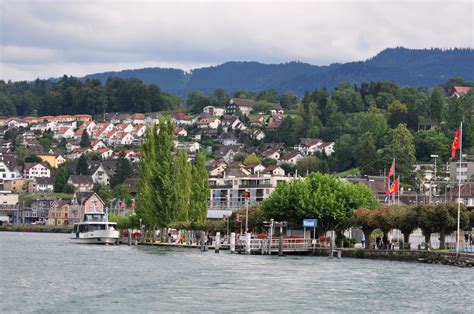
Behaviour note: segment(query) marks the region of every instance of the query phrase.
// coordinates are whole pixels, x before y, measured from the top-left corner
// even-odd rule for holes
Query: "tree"
[[[360,137],[367,132],[371,133],[374,139],[376,146],[380,147],[383,138],[387,133],[389,129],[385,116],[381,113],[376,110],[368,112],[361,120],[357,132]]]
[[[321,160],[315,156],[306,156],[297,162],[296,167],[297,170],[300,175],[304,176],[313,172],[315,172],[319,170],[321,165]]]
[[[90,138],[88,133],[87,130],[84,130],[84,132],[82,134],[80,142],[80,147],[90,147]]]
[[[418,219],[419,221],[418,212],[412,207],[394,207],[395,227],[402,232],[404,238],[403,243],[404,241],[403,249],[410,249],[409,238],[410,234],[416,229],[418,228]]]
[[[31,156],[27,156],[24,161],[30,163],[41,163],[43,161],[42,158],[41,158],[36,155],[29,155]]]
[[[358,153],[358,166],[362,175],[378,175],[380,170],[380,164],[374,140],[371,133],[367,132],[359,139],[359,143],[357,147]]]
[[[117,184],[113,189],[113,197],[116,199],[124,202],[127,203],[130,201],[130,194],[126,185],[124,184]]]
[[[111,186],[103,185],[99,185],[97,189],[95,189],[100,198],[107,204],[112,198],[113,200],[114,195],[113,195],[114,193],[110,187]]]
[[[436,87],[438,88],[434,88],[431,94],[430,101],[429,100],[430,107],[429,111],[430,115],[431,118],[440,120],[443,109],[445,102],[445,96],[444,91],[442,87]]]
[[[356,161],[354,154],[354,147],[356,143],[354,137],[349,134],[345,134],[335,141],[335,149],[334,158],[331,158],[331,162],[333,165],[330,169],[337,171],[344,171],[355,167]]]
[[[354,210],[363,207],[370,209],[378,207],[378,202],[371,191],[364,185],[340,181],[329,175],[324,175],[320,173],[313,173],[303,180],[295,180],[288,183],[279,183],[274,191],[261,205],[266,219],[286,220],[292,223],[299,224],[303,218],[317,218],[320,222],[319,228],[323,231],[332,230],[346,230],[351,224],[351,220]]]
[[[117,163],[117,167],[115,172],[110,181],[110,186],[113,188],[117,185],[121,184],[128,178],[132,176],[133,172],[132,164],[131,163],[125,156],[124,152],[121,152],[118,159]]]
[[[374,218],[376,212],[377,211],[363,208],[358,208],[360,209],[355,210],[352,220],[352,224],[355,226],[360,227],[364,234],[365,240],[365,248],[369,248],[370,244],[370,236],[377,227]]]
[[[395,159],[396,161],[396,175],[400,175],[405,182],[414,182],[413,167],[416,161],[415,152],[415,148],[412,134],[407,128],[405,124],[399,124],[395,130],[391,130],[388,141],[384,149],[384,161],[388,163]]]
[[[210,191],[208,179],[208,174],[205,163],[205,157],[201,152],[197,157],[196,161],[192,169],[192,184],[191,203],[189,216],[191,221],[199,223],[203,223],[207,219],[208,198],[210,194]]]
[[[89,169],[87,156],[84,154],[82,154],[79,159],[77,164],[76,171],[76,175],[89,175]]]
[[[194,91],[190,93],[189,92],[186,104],[189,110],[193,113],[198,114],[196,113],[201,113],[204,107],[209,106],[212,104],[210,99],[199,92]]]
[[[440,132],[437,130],[432,129],[427,131],[421,130],[415,133],[414,140],[416,152],[416,159],[419,161],[430,162],[432,159],[431,155],[435,154],[441,157],[441,160],[447,160],[450,153],[450,146],[449,140],[444,133]]]
[[[243,162],[246,166],[250,164],[257,164],[261,163],[261,159],[254,153],[251,154],[246,156]]]
[[[177,217],[177,221],[182,222],[189,222],[189,214],[191,202],[191,198],[192,176],[192,166],[188,160],[188,155],[185,149],[180,149],[178,153],[175,165],[176,177],[176,188],[179,192],[179,196],[177,199],[177,203],[176,205],[178,213]]]
[[[58,193],[63,192],[69,178],[69,172],[65,165],[61,165],[57,168],[54,186],[54,192]]]
[[[406,104],[402,103],[398,100],[396,100],[396,101],[388,105],[388,111],[390,115],[389,120],[390,126],[393,128],[397,127],[399,124],[403,123],[407,123],[408,106]]]

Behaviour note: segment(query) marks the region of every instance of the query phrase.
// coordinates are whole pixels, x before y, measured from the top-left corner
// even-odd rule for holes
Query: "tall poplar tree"
[[[142,220],[149,230],[154,231],[158,226],[157,217],[155,213],[155,209],[156,203],[154,199],[154,178],[157,160],[156,158],[157,144],[157,127],[149,127],[146,131],[145,141],[141,148],[141,154],[139,172],[140,179],[138,183],[137,208],[137,214]]]
[[[208,174],[205,163],[205,157],[201,152],[197,157],[197,158],[192,170],[192,188],[190,210],[190,217],[191,221],[200,223],[204,223],[207,217],[208,199],[210,192],[209,184],[208,179]]]
[[[176,180],[175,181],[176,185],[176,189],[178,192],[178,196],[176,200],[177,216],[177,221],[182,222],[189,222],[189,210],[191,193],[192,175],[192,166],[188,159],[188,155],[185,149],[181,149],[178,153],[176,160],[175,167]]]
[[[79,159],[77,164],[76,171],[76,175],[89,175],[89,169],[86,155],[84,154],[82,154]]]

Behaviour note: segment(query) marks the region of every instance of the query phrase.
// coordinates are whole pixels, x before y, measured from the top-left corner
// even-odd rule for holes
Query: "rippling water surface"
[[[321,257],[279,257],[232,255],[227,251],[202,253],[197,250],[148,247],[78,245],[69,243],[67,235],[0,232],[0,313],[20,312],[139,312],[174,311],[194,312],[199,311],[231,312],[238,311],[334,312],[374,312],[387,311],[410,312],[449,312],[474,313],[474,270],[436,265],[351,259],[331,260]]]

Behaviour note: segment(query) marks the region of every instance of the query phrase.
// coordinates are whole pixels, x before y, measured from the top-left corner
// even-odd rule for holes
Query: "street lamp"
[[[437,166],[437,159],[439,156],[435,154],[431,154],[430,157],[435,159],[434,166],[434,176],[431,178],[430,183],[430,193],[429,195],[430,199],[429,203],[431,204],[432,203],[431,199],[433,191],[432,186],[433,179],[434,180],[436,180]],[[436,193],[435,194],[436,196]]]

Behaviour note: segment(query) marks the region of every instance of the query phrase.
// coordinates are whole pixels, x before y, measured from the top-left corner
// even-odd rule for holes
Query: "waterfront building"
[[[458,182],[460,178],[462,184],[463,182],[469,181],[474,174],[474,162],[472,161],[464,161],[460,164],[459,161],[452,161],[450,164],[450,180],[453,182]]]
[[[249,206],[257,205],[269,196],[280,182],[287,182],[293,180],[295,177],[283,176],[261,175],[257,174],[247,175],[241,173],[240,176],[226,175],[221,178],[209,178],[210,194],[208,212],[208,218],[217,219],[222,219],[224,215],[227,215],[246,206],[246,200],[244,197],[244,192],[249,192],[249,196],[248,200]]]
[[[19,223],[21,219],[18,205],[19,197],[18,193],[13,193],[9,191],[0,191],[0,216],[9,216],[9,223]]]

